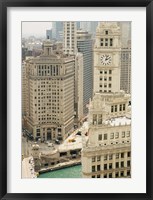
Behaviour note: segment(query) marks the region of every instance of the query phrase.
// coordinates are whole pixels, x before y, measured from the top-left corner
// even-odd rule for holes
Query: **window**
[[[119,168],[119,162],[116,162],[116,168]]]
[[[125,111],[125,104],[123,104],[123,111]]]
[[[125,138],[125,132],[123,130],[122,134],[122,138]]]
[[[100,113],[98,116],[98,124],[102,124],[102,115]]]
[[[127,131],[127,132],[126,136],[129,137],[130,137],[130,131]]]
[[[115,105],[115,112],[117,112],[117,105]]]
[[[122,111],[122,105],[120,105],[120,111]]]
[[[130,167],[131,163],[129,159],[127,162],[127,166]]]
[[[112,74],[112,70],[109,70],[109,74]]]
[[[107,164],[104,164],[104,170],[107,170]]]
[[[121,158],[124,158],[124,153],[121,153]]]
[[[121,177],[125,176],[124,175],[124,171],[121,171]]]
[[[107,71],[104,71],[104,74],[107,74]]]
[[[97,171],[100,171],[100,165],[97,165]]]
[[[113,40],[114,39],[110,38],[110,46],[113,46]]]
[[[106,29],[105,34],[108,35],[108,31]]]
[[[95,172],[95,166],[92,166],[92,172]]]
[[[104,178],[107,178],[107,174],[104,174]]]
[[[109,160],[112,160],[113,156],[111,153],[109,156]]]
[[[97,174],[97,178],[100,178],[102,176],[98,175]]]
[[[100,77],[100,81],[102,81],[102,77]]]
[[[104,134],[104,140],[107,140],[107,134]]]
[[[93,124],[97,124],[97,115],[95,114],[93,114]]]
[[[116,132],[115,135],[115,139],[119,138],[119,132]]]
[[[113,108],[115,107],[111,106],[111,112],[113,112]]]
[[[109,81],[113,80],[112,79],[112,77],[109,77]]]
[[[119,157],[119,153],[116,153],[116,159],[120,158]]]
[[[118,178],[119,176],[119,172],[116,172],[115,177]]]
[[[102,134],[99,134],[98,136],[98,140],[102,140]]]
[[[97,161],[101,161],[101,156],[97,156]]]
[[[109,163],[109,169],[112,169],[112,163]]]
[[[122,160],[121,165],[121,167],[124,167],[124,162]]]
[[[128,152],[127,155],[129,157],[131,157],[131,152]]]
[[[111,133],[110,135],[110,139],[114,139],[114,133]]]
[[[109,178],[112,178],[112,173],[109,173]]]
[[[92,162],[95,162],[95,157],[92,157]]]
[[[107,155],[104,155],[104,161],[107,160]]]
[[[93,175],[92,178],[95,178],[95,175]]]
[[[100,74],[104,73],[102,72],[104,71],[100,71]]]
[[[127,170],[127,176],[130,176],[131,175],[130,170]]]
[[[111,84],[109,84],[109,88],[111,88]]]

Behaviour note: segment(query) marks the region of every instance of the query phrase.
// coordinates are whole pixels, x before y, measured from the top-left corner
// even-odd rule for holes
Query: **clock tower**
[[[117,23],[118,22],[99,22],[96,33],[96,39],[94,49],[94,93],[98,92],[103,93],[110,93],[119,92],[120,90],[120,60],[121,44],[120,39],[121,37],[120,28]]]

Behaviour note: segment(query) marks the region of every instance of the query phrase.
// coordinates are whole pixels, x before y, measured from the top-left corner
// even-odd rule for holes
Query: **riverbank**
[[[34,165],[33,158],[31,157],[26,157],[28,158],[24,158],[22,161],[22,178],[37,178],[37,174],[34,169]]]
[[[66,168],[74,166],[81,165],[81,160],[80,159],[78,160],[74,159],[76,160],[71,160],[67,162],[57,164],[53,166],[41,169],[40,171],[39,169],[39,174],[44,174],[42,173],[50,172]]]

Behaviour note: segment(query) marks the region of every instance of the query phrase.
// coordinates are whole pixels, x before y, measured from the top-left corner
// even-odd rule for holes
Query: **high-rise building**
[[[52,30],[50,29],[51,30],[46,30],[46,39],[47,39],[51,40],[52,38]]]
[[[74,124],[74,81],[75,61],[74,56],[68,56],[61,53],[57,51],[53,51],[52,44],[47,40],[43,45],[44,53],[40,56],[26,61],[26,78],[27,82],[26,85],[27,103],[26,110],[25,125],[29,131],[33,134],[34,138],[42,137],[40,139],[46,140],[63,139],[67,137],[69,133],[73,128]]]
[[[121,50],[121,69],[120,84],[120,89],[125,91],[127,93],[131,93],[131,47],[130,40],[127,45],[127,47],[122,47]]]
[[[131,40],[131,22],[127,21],[122,21],[124,22],[119,22],[119,25],[121,29],[121,47],[123,48],[127,48],[128,44],[128,41]]]
[[[75,119],[74,117],[75,122],[74,120],[75,125],[79,125],[80,121],[82,120],[84,115],[83,112],[83,54],[81,53],[76,53],[75,58],[75,98],[74,107],[75,113],[74,112]]]
[[[55,40],[62,41],[63,39],[63,22],[59,21],[55,21],[57,22],[52,22],[52,39],[57,39]]]
[[[116,22],[100,22],[97,29],[96,34],[96,40],[94,50],[94,96],[89,106],[89,116],[88,120],[89,124],[89,138],[87,143],[83,142],[82,159],[82,171],[83,177],[88,178],[110,178],[131,177],[131,121],[130,109],[129,105],[130,95],[125,93],[124,91],[120,91],[120,70],[121,62],[120,58],[121,50],[121,45],[120,41],[121,35],[120,28]]]
[[[68,21],[69,22],[63,22],[64,24],[64,37],[63,44],[64,52],[65,54],[69,54],[71,55],[76,53],[77,52],[77,48],[76,33],[76,22],[72,22]]]
[[[93,41],[90,34],[86,31],[78,30],[77,33],[77,44],[78,52],[82,53],[83,55],[83,111],[85,116],[88,112],[88,107],[87,107],[89,103],[90,98],[92,98],[93,92]]]

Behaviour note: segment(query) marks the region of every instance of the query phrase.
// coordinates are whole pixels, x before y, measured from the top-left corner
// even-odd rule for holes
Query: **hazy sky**
[[[46,34],[46,31],[47,29],[51,29],[52,27],[52,22],[29,22],[31,23],[27,22],[22,22],[22,35],[23,37],[28,36],[33,36],[33,35],[37,37],[38,36],[44,36],[45,38]]]

